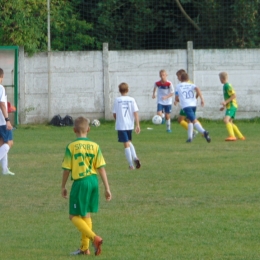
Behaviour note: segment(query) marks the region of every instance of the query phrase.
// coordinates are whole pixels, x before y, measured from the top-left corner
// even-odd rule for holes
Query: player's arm
[[[64,170],[63,172],[62,181],[61,190],[61,194],[63,198],[68,198],[67,196],[67,192],[66,185],[70,172],[69,170]]]
[[[103,184],[105,188],[105,196],[107,201],[110,201],[112,199],[112,195],[111,194],[109,185],[107,177],[106,171],[104,167],[100,167],[102,168],[98,168],[98,171],[101,177]]]
[[[113,113],[113,117],[116,121],[116,113]]]
[[[198,87],[195,87],[196,94],[196,98],[198,96],[200,98],[201,102],[201,106],[204,107],[204,99],[200,90]]]
[[[9,118],[8,117],[8,113],[6,107],[5,102],[0,102],[0,108],[5,119]],[[6,121],[6,126],[8,130],[11,130],[13,128],[10,122],[10,120]]]
[[[179,101],[179,97],[177,89],[175,93],[175,98],[174,105],[176,106]]]
[[[173,96],[174,94],[175,93],[170,93],[167,95],[162,97],[163,100],[165,100]]]
[[[223,106],[224,107],[234,99],[236,98],[236,94],[234,92],[229,98],[221,103]]]
[[[136,124],[135,129],[135,131],[138,135],[140,133],[141,129],[140,130],[139,116],[138,112],[136,112],[138,111],[134,112],[135,124]]]
[[[156,93],[157,87],[155,84],[153,91],[152,99],[153,97],[153,100],[156,96]]]
[[[167,95],[162,97],[163,100],[165,100],[173,96],[174,94],[174,89],[172,83],[170,85],[169,91],[170,89],[170,93]]]

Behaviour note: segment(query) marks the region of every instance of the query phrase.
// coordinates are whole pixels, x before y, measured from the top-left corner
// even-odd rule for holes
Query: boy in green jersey
[[[92,230],[92,222],[90,213],[98,211],[99,194],[97,172],[99,173],[105,188],[105,196],[107,201],[111,201],[111,194],[105,169],[105,161],[98,144],[89,140],[86,136],[90,129],[89,120],[83,117],[79,117],[75,120],[74,127],[74,131],[77,137],[77,139],[67,145],[64,158],[62,163],[63,173],[61,192],[62,197],[67,198],[67,190],[65,187],[69,176],[71,173],[71,179],[75,182],[73,182],[69,198],[69,217],[72,222],[78,229],[81,233],[81,245],[79,249],[71,253],[73,255],[90,255],[89,246],[89,241],[91,240],[93,244],[96,256],[101,253],[101,245],[103,241],[101,237],[97,236]]]
[[[238,105],[237,106],[236,95],[232,85],[228,82],[228,73],[224,72],[219,73],[219,74],[220,82],[225,85],[223,85],[223,90],[224,100],[225,101],[221,102],[222,108],[221,106],[220,111],[223,111],[226,107],[226,114],[225,112],[224,122],[226,125],[227,130],[229,135],[225,140],[226,141],[235,141],[237,140],[236,136],[241,140],[245,140],[245,138],[239,130],[237,126],[232,122],[235,117]]]

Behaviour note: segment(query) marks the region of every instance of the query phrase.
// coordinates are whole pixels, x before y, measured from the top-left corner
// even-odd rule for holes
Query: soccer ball
[[[96,127],[100,126],[100,121],[98,119],[94,119],[91,124],[91,125]]]
[[[155,115],[152,119],[153,124],[154,124],[158,125],[162,123],[162,117],[158,115]]]

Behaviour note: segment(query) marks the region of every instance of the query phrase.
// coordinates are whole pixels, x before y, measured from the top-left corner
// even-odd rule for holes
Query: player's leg
[[[188,122],[186,120],[186,115],[183,109],[181,109],[179,115],[178,119],[178,123],[186,130],[188,131]],[[198,133],[198,131],[194,129],[193,130],[193,139]]]
[[[238,139],[243,140],[245,140],[245,138],[236,125],[232,122],[233,129],[234,133],[238,138]]]
[[[70,215],[69,217],[72,222],[81,233],[82,237],[86,237],[91,240],[95,249],[95,256],[101,253],[102,238],[98,236],[93,232],[92,228],[86,220],[91,215],[87,212],[98,212],[99,195],[98,180],[96,175],[92,175],[79,181],[74,181],[71,190],[70,194],[69,211]],[[87,248],[85,251],[81,251],[79,254],[88,254]],[[85,247],[88,247],[85,240]],[[71,254],[76,252],[76,251]]]
[[[226,128],[228,132],[228,137],[224,140],[227,141],[236,141],[236,139],[233,128],[232,122],[232,118],[231,118],[233,114],[234,111],[230,110],[232,109],[227,109],[226,112],[224,119],[225,120],[223,120],[226,126]]]
[[[85,253],[84,254],[88,255],[90,254],[89,245],[90,239],[87,237],[82,233],[81,243],[80,250]],[[82,218],[92,231],[92,220],[89,212],[86,216],[82,217]]]
[[[157,115],[161,116],[162,118],[163,105],[162,105],[158,103],[157,106]]]
[[[165,105],[164,108],[165,113],[166,125],[166,131],[169,133],[173,132],[171,130],[171,117],[170,117],[171,115],[172,105]]]
[[[192,142],[193,136],[193,131],[194,125],[193,127],[193,122],[195,119],[195,114],[192,108],[191,107],[187,107],[183,109],[183,111],[186,115],[188,122],[188,127],[187,131],[188,135],[188,138],[186,142]]]
[[[186,130],[188,130],[188,122],[186,120],[186,115],[183,109],[181,109],[178,117],[178,123]]]
[[[135,164],[136,169],[138,169],[142,166],[141,165],[139,158],[137,156],[135,148],[132,142],[130,140],[130,147],[132,158]]]
[[[134,169],[132,154],[131,155],[130,141],[126,141],[128,142],[124,142],[125,154],[127,160],[129,165],[129,169],[132,169],[130,170]]]
[[[165,124],[165,113],[164,108],[163,108],[161,116],[162,118],[162,124]]]
[[[193,128],[193,123],[188,120],[188,128],[187,132],[188,134],[188,138],[186,142],[191,142],[193,138],[193,132],[194,126]]]
[[[2,173],[5,175],[16,175],[8,169],[8,153],[10,149],[13,145],[13,141],[12,130],[8,130],[7,131],[6,126],[0,126],[0,161],[2,168]]]
[[[198,132],[202,133],[205,138],[207,142],[211,142],[211,139],[209,135],[209,132],[205,130],[196,118],[196,107],[186,107],[188,108],[184,108],[184,110],[186,114],[188,119],[191,121]]]
[[[129,169],[134,169],[133,161],[130,147],[130,143],[132,138],[131,137],[131,131],[132,133],[131,129],[130,132],[126,130],[124,131],[118,131],[118,141],[122,143],[123,143],[124,147],[125,156],[129,165]]]
[[[75,251],[70,254],[72,255],[90,255],[89,245],[90,239],[84,234],[86,233],[81,233],[81,243],[80,248]],[[89,212],[86,216],[82,217],[82,219],[89,227],[92,231],[92,223],[91,218]]]
[[[193,121],[194,126],[199,133],[200,131],[201,135],[202,133],[204,137],[209,144],[211,141],[211,139],[209,135],[209,132],[203,128],[200,122],[196,119]]]
[[[236,109],[234,109],[231,119],[233,129],[234,133],[234,135],[238,137],[238,139],[243,140],[245,140],[245,138],[238,128],[234,123],[233,121],[235,118],[236,113]]]
[[[166,123],[165,122],[165,112],[163,106],[163,105],[158,103],[157,106],[157,116],[158,114],[161,118],[162,116],[162,124]]]

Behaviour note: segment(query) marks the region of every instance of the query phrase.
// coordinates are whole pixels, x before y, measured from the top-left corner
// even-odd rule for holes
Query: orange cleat
[[[236,137],[233,137],[231,136],[227,138],[226,137],[225,141],[236,141],[237,140]]]
[[[102,238],[98,236],[95,236],[93,242],[92,241],[95,252],[96,257],[97,256],[101,254],[101,246],[103,242]]]
[[[242,137],[238,139],[243,141],[247,139],[243,136],[244,137]]]

